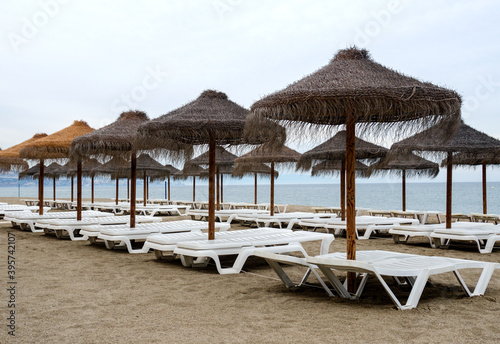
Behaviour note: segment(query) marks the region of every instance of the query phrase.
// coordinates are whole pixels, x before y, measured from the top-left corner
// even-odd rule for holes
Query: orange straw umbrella
[[[69,158],[69,151],[72,140],[80,136],[88,133],[94,130],[85,121],[74,121],[73,124],[50,135],[42,138],[21,149],[19,156],[20,158],[29,159],[40,159],[39,199],[40,209],[39,211],[40,215],[43,214],[43,191],[44,159],[65,159]],[[78,175],[80,176],[77,188],[77,194],[81,194],[81,162],[78,162]],[[81,219],[81,199],[78,205],[77,203],[77,219]]]

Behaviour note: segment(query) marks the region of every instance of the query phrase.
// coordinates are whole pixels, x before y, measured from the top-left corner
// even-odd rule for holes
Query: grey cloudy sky
[[[195,98],[205,89],[211,88],[226,92],[232,100],[246,107],[270,92],[277,90],[325,65],[339,49],[354,45],[368,49],[377,62],[417,78],[457,90],[463,97],[463,116],[467,124],[496,138],[500,138],[498,111],[500,107],[500,26],[498,18],[500,3],[492,0],[421,1],[409,0],[346,1],[336,0],[241,0],[97,1],[57,0],[19,1],[0,0],[2,10],[0,14],[0,111],[2,122],[0,129],[0,147],[7,148],[28,138],[38,132],[51,133],[69,125],[76,119],[86,120],[94,129],[113,122],[122,111],[131,108],[145,110],[152,119],[164,114]],[[479,181],[479,171],[458,171],[456,181]],[[492,171],[489,179],[500,181],[500,172]],[[445,178],[442,172],[437,180]]]

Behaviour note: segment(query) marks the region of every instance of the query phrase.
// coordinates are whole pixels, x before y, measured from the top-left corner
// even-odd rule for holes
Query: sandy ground
[[[0,343],[346,343],[498,343],[500,339],[500,326],[497,322],[500,309],[500,270],[495,273],[484,297],[465,298],[452,273],[432,277],[416,309],[398,312],[380,285],[373,280],[369,281],[361,300],[350,301],[328,297],[312,277],[310,287],[294,290],[287,290],[264,261],[254,257],[248,261],[243,272],[237,275],[219,275],[213,265],[203,269],[184,268],[178,260],[172,262],[156,260],[154,254],[130,254],[81,241],[60,240],[55,237],[12,229],[9,223],[0,220],[0,312],[1,316]],[[376,249],[500,262],[500,249],[483,256],[472,246],[456,246],[446,250],[433,250],[426,242],[415,240],[409,245],[395,245],[390,237],[357,242],[358,249]],[[8,299],[7,247],[8,231],[15,234],[16,286],[16,337],[7,335]],[[345,251],[346,239],[341,237],[335,239],[331,250]],[[287,271],[298,280],[305,271],[296,267],[287,267]],[[318,242],[304,245],[310,254],[318,254]],[[478,277],[477,271],[462,273],[465,279],[471,281]],[[13,198],[0,200],[14,203],[20,201]],[[289,211],[307,209],[307,207],[292,207]],[[168,217],[163,220],[176,220],[180,217]]]

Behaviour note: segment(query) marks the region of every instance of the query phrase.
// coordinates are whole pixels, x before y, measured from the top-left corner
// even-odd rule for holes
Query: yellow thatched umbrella
[[[18,170],[22,171],[28,168],[28,164],[22,159],[19,156],[21,149],[25,147],[30,145],[36,141],[47,136],[44,132],[39,134],[36,134],[31,138],[21,143],[16,145],[0,151],[0,169],[9,170]]]
[[[434,123],[443,125],[453,131],[460,117],[461,98],[457,93],[404,75],[383,66],[372,60],[367,51],[354,48],[339,51],[329,63],[315,72],[293,83],[284,89],[269,95],[254,103],[251,108],[254,118],[248,122],[250,134],[258,131],[259,121],[265,118],[283,122],[286,126],[296,126],[299,130],[313,127],[345,125],[346,131],[347,210],[347,259],[355,259],[355,142],[355,129],[357,124],[381,133],[389,128],[400,129],[404,133],[406,128],[420,128]],[[351,293],[355,290],[354,274],[348,274],[348,288]]]
[[[74,121],[73,124],[50,135],[40,139],[21,149],[19,156],[26,159],[40,159],[40,165],[39,198],[40,209],[39,213],[43,215],[43,186],[44,164],[44,159],[64,159],[69,158],[69,152],[71,141],[80,136],[88,133],[94,130],[85,121]],[[81,200],[77,207],[77,218],[81,219]],[[77,186],[77,193],[81,194],[81,177]],[[81,163],[79,163],[78,171],[80,171],[79,175],[81,176]]]

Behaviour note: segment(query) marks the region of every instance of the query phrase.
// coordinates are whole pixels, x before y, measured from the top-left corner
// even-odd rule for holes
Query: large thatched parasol
[[[340,196],[341,216],[342,220],[345,220],[345,192],[346,188],[345,173],[346,149],[346,131],[341,131],[328,140],[308,151],[303,153],[297,164],[297,169],[305,170],[309,170],[311,165],[321,161],[340,162]],[[367,159],[372,160],[383,157],[387,154],[388,149],[363,140],[355,136],[355,144],[356,148],[355,155],[356,159]]]
[[[215,235],[215,153],[217,145],[258,144],[262,143],[272,135],[280,135],[285,136],[284,130],[276,132],[276,126],[264,126],[264,129],[246,139],[242,137],[248,110],[229,100],[226,94],[212,90],[206,90],[197,99],[140,127],[138,131],[137,142],[140,149],[155,149],[165,155],[184,160],[190,159],[193,151],[193,145],[209,145],[209,240],[214,239]]]
[[[83,121],[74,121],[73,124],[63,129],[48,136],[39,139],[21,149],[19,156],[26,159],[40,159],[40,170],[39,193],[39,204],[43,206],[43,189],[44,161],[46,159],[64,159],[69,158],[69,151],[72,140],[82,135],[84,135],[95,130]],[[77,206],[78,217],[76,218],[81,219],[81,202]],[[76,192],[81,194],[81,179],[77,187],[78,191]],[[39,213],[43,215],[43,207],[40,207]]]
[[[433,178],[437,176],[439,172],[439,165],[423,158],[412,153],[393,155],[387,159],[383,160],[371,165],[368,170],[368,176],[377,175],[382,175],[394,173],[397,174],[401,173],[402,181],[402,210],[406,211],[406,177],[410,177],[414,176],[421,177],[425,176]]]
[[[332,161],[328,160],[320,162],[313,166],[311,170],[311,176],[315,177],[324,176],[336,176],[341,174],[343,167],[345,170],[345,165],[339,160]],[[357,160],[355,164],[356,174],[357,177],[365,177],[368,170],[368,166],[358,161]]]
[[[168,191],[166,192],[167,194],[167,200],[170,201],[171,199],[170,191],[171,187],[170,186],[170,177],[174,175],[175,173],[179,172],[179,170],[173,166],[169,164],[165,164],[167,165],[164,165],[165,169],[169,172],[167,176],[167,183]]]
[[[451,202],[452,196],[452,178],[453,152],[462,152],[466,158],[473,158],[478,157],[481,153],[492,158],[500,154],[500,141],[474,129],[462,122],[455,133],[445,141],[441,138],[445,137],[442,127],[433,127],[406,139],[393,144],[391,148],[391,155],[397,154],[402,151],[410,152],[411,151],[428,152],[432,155],[438,155],[443,153],[447,155],[447,190],[446,213],[446,227],[451,229],[451,220],[452,206]]]
[[[487,215],[487,170],[486,172],[487,165],[500,165],[500,155],[493,156],[488,153],[481,153],[473,157],[469,156],[463,153],[458,153],[453,155],[453,164],[455,167],[466,166],[472,167],[474,168],[481,165],[482,169],[482,183],[483,205],[483,213]],[[445,158],[441,163],[442,167],[446,166],[447,162]]]
[[[174,181],[175,180],[186,180],[187,178],[191,176],[192,177],[193,191],[193,202],[197,201],[196,200],[196,177],[205,178],[207,178],[209,173],[205,169],[198,165],[191,165],[187,163],[186,163],[183,169],[173,174]]]
[[[72,142],[71,147],[71,153],[72,159],[79,161],[88,158],[92,156],[97,157],[117,156],[130,158],[131,174],[131,198],[130,227],[135,228],[136,173],[136,162],[137,164],[136,150],[134,146],[135,133],[139,125],[148,121],[148,116],[143,111],[129,111],[122,113],[116,121],[92,133],[83,136]]]
[[[256,165],[269,162],[271,171],[270,200],[270,213],[272,217],[274,214],[274,168],[275,164],[286,165],[290,166],[295,164],[299,159],[301,155],[296,151],[285,146],[282,146],[278,148],[272,148],[266,145],[262,145],[235,160],[237,166],[236,168],[243,170],[246,165],[249,172],[253,170],[252,164]]]
[[[82,165],[82,177],[91,177],[91,203],[94,203],[94,180],[96,176],[102,171],[103,165],[97,159],[93,158],[94,159],[85,160]],[[77,167],[76,165],[69,163],[71,165],[68,169],[68,173],[71,177],[71,200],[73,203],[73,191],[74,177],[77,173]]]
[[[30,145],[36,141],[47,136],[48,135],[44,133],[40,133],[33,136],[33,137],[21,143],[8,148],[4,150],[0,150],[0,170],[18,170],[22,171],[27,169],[28,165],[23,159],[19,158],[19,154],[22,148]]]
[[[426,125],[434,124],[443,126],[452,131],[455,122],[460,118],[461,99],[457,93],[401,74],[372,61],[368,51],[350,48],[338,52],[328,65],[281,90],[265,97],[253,104],[251,108],[255,118],[249,121],[250,133],[258,130],[258,119],[268,118],[284,122],[288,126],[297,126],[299,130],[311,126],[319,126],[346,125],[347,215],[347,259],[355,259],[355,129],[357,123],[367,129],[376,128],[380,131],[392,127],[400,130],[394,132],[401,132],[408,128],[420,128]],[[355,288],[354,276],[351,272],[348,276],[348,290],[353,293]]]
[[[216,175],[216,209],[220,211],[220,203],[223,202],[223,175],[225,174],[232,175],[232,167],[237,156],[233,154],[226,150],[222,147],[217,146],[215,153]],[[198,165],[209,165],[209,152],[206,152],[192,159],[187,163]],[[225,168],[224,171],[221,172],[221,168]]]

